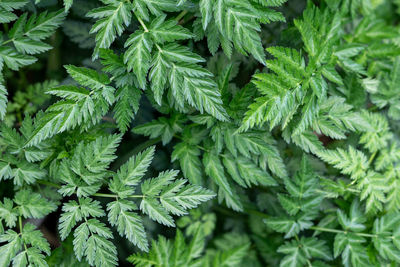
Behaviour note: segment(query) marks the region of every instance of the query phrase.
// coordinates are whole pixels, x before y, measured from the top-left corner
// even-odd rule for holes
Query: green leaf
[[[104,216],[104,212],[101,207],[99,202],[92,200],[89,198],[79,198],[79,202],[72,200],[64,204],[62,210],[63,212],[60,218],[59,225],[58,227],[61,235],[61,239],[64,240],[69,234],[74,226],[79,222],[89,217],[90,216],[95,217],[99,217]],[[84,225],[80,231],[85,232]]]
[[[85,221],[78,226],[74,231],[74,238],[73,242],[75,255],[80,262],[84,256],[89,264],[99,266],[117,266],[117,252],[114,244],[109,239],[113,237],[111,231],[103,223],[96,219],[86,219],[89,217],[99,217],[105,215],[103,210],[102,210],[98,201],[94,201],[88,198],[79,198],[79,205],[74,201],[70,202],[69,206],[65,206],[65,210],[70,210],[69,212],[73,214],[72,216],[79,215],[78,221],[85,219]],[[68,227],[67,233],[74,225],[68,225],[68,223],[64,223],[64,227]],[[67,218],[64,222],[70,222],[75,219]],[[80,208],[80,214],[78,214],[76,208]]]
[[[145,89],[147,84],[146,79],[147,73],[150,67],[151,56],[151,52],[153,45],[149,32],[137,31],[129,37],[124,46],[128,48],[124,55],[124,62],[127,66],[128,72],[133,70],[138,80],[139,84],[142,89]]]
[[[62,85],[51,89],[46,92],[46,93],[60,97],[70,100],[77,101],[83,100],[89,96],[90,92],[84,88],[66,85]]]
[[[300,168],[295,174],[294,178],[285,178],[284,180],[285,188],[289,194],[279,194],[278,197],[280,203],[287,213],[293,216],[297,214],[300,211],[310,214],[314,213],[318,213],[322,200],[324,196],[320,193],[320,183],[318,175],[312,169],[309,162],[304,155],[300,164]]]
[[[58,227],[61,236],[61,240],[65,240],[67,236],[68,236],[72,229],[76,224],[78,222],[83,219],[81,210],[77,202],[75,201],[68,201],[70,202],[64,204],[62,208],[63,213],[61,214]]]
[[[11,11],[22,8],[26,4],[29,2],[26,0],[3,0],[1,1],[0,2],[0,7],[8,11]]]
[[[19,190],[14,197],[14,201],[17,206],[20,215],[26,218],[34,218],[36,219],[41,218],[56,210],[57,206],[52,202],[42,197],[40,194],[31,192],[30,190]]]
[[[149,167],[154,156],[155,151],[155,147],[153,146],[141,152],[136,155],[131,157],[126,163],[122,165],[114,177],[119,180],[124,184],[128,185],[135,186],[139,184],[140,180],[144,175]]]
[[[176,62],[195,63],[204,62],[205,60],[201,57],[195,53],[191,52],[189,48],[181,45],[175,44],[168,44],[164,46],[163,46],[160,51],[170,62]],[[212,74],[207,72],[205,69],[200,68],[196,66],[196,67],[195,71],[199,72],[199,75],[208,76],[212,76]]]
[[[117,252],[115,246],[112,242],[108,240],[103,237],[96,235],[92,235],[88,240],[87,250],[86,251],[86,258],[89,264],[100,266],[116,266],[118,263]]]
[[[388,116],[396,120],[399,117],[396,106],[396,104],[399,100],[398,95],[398,89],[397,85],[399,84],[400,78],[400,57],[396,57],[392,66],[390,73],[386,75],[384,81],[375,80],[376,85],[374,86],[375,90],[368,90],[371,94],[371,101],[375,104],[380,108],[389,107],[389,111]]]
[[[327,246],[325,241],[316,239],[317,238],[303,238],[301,244],[302,242],[302,247],[307,257],[309,258],[313,257],[314,258],[319,258],[328,261],[332,260],[332,256],[329,247]]]
[[[369,113],[363,113],[365,119],[372,127],[363,133],[360,138],[360,143],[367,149],[372,153],[376,152],[388,146],[388,142],[392,137],[392,133],[390,132],[389,125],[387,119],[383,116],[379,114]]]
[[[210,22],[212,17],[213,7],[213,1],[209,0],[200,0],[199,6],[202,17],[202,25],[204,30],[205,30]]]
[[[387,195],[386,199],[387,201],[386,208],[390,211],[398,210],[400,207],[400,195],[397,193],[400,193],[400,181],[396,179],[392,179],[392,181],[389,185],[390,189]]]
[[[133,7],[135,14],[146,21],[150,20],[149,19],[149,13],[155,15],[155,16],[159,16],[163,14],[163,11],[175,12],[179,10],[176,0],[166,0],[162,1],[154,0],[139,0],[133,2]]]
[[[193,36],[193,34],[185,28],[179,25],[177,25],[177,21],[173,20],[169,20],[165,21],[166,16],[161,16],[153,20],[149,28],[150,33],[152,37],[156,43],[173,42],[178,40],[182,40],[191,39]]]
[[[21,249],[22,245],[22,241],[20,235],[16,232],[12,230],[8,230],[8,231],[0,236],[0,242],[6,242],[6,244],[2,245],[0,248],[0,266],[5,267],[9,266],[10,263],[12,259],[16,256],[17,252]]]
[[[74,243],[73,241],[74,246],[74,250],[75,254],[79,261],[81,260],[84,255],[86,249],[89,244],[87,243],[89,236],[89,228],[88,228],[86,223],[83,223],[75,229],[74,234]],[[93,246],[92,242],[90,245]]]
[[[17,168],[14,168],[12,171],[14,179],[14,184],[21,186],[25,183],[27,184],[31,184],[35,183],[36,180],[45,178],[47,174],[46,170],[41,169],[35,164],[30,163],[22,161],[22,162],[17,165]]]
[[[247,158],[252,160],[253,155],[257,155],[260,156],[260,161],[259,165],[263,170],[267,166],[273,173],[282,178],[287,177],[287,172],[284,163],[276,146],[276,142],[271,136],[266,134],[261,131],[250,131],[246,133],[237,133],[235,128],[230,128],[224,135],[224,140],[228,150],[236,157],[237,151],[241,154]]]
[[[169,171],[164,171],[159,173],[159,174],[156,178],[148,179],[144,181],[141,186],[142,192],[145,195],[151,196],[155,196],[159,194],[163,188],[167,186],[172,183],[176,176],[178,175],[179,171],[173,170],[167,170]]]
[[[184,100],[201,112],[201,113],[206,112],[218,119],[222,121],[228,120],[226,112],[222,105],[222,101],[220,98],[220,93],[218,90],[217,84],[211,79],[212,74],[195,64],[179,63],[171,63],[171,67],[169,75],[169,80],[171,87],[171,91],[179,106],[183,106]]]
[[[154,94],[155,101],[156,101],[158,105],[161,105],[162,99],[162,98],[167,80],[168,80],[167,69],[169,65],[166,61],[166,59],[160,51],[157,51],[153,56],[153,58],[151,64],[151,69],[149,73],[149,79],[151,82],[151,88]]]
[[[254,163],[250,160],[244,157],[238,157],[236,160],[237,166],[240,174],[242,178],[246,183],[249,188],[252,184],[256,185],[271,186],[276,186],[277,184],[276,182],[271,176],[268,172],[264,171],[261,169]]]
[[[357,201],[353,201],[353,202],[350,209],[349,217],[344,213],[340,210],[337,211],[338,220],[344,229],[353,231],[354,232],[359,232],[363,231],[366,227],[364,223],[365,223],[366,219],[360,208],[359,202]]]
[[[18,18],[14,13],[6,11],[1,9],[0,12],[0,23],[8,23],[13,21],[17,19]]]
[[[3,222],[3,219],[6,223],[7,227],[11,227],[9,228],[15,227],[17,219],[18,214],[16,208],[13,207],[13,201],[7,198],[4,198],[3,203],[4,201],[4,204],[0,202],[0,217]]]
[[[73,4],[73,0],[64,0],[64,3],[65,11],[68,11],[70,9]]]
[[[305,215],[304,215],[296,219],[297,218],[281,217],[272,218],[265,220],[266,225],[275,231],[282,233],[285,233],[285,238],[289,238],[294,236],[296,235],[301,231],[309,228],[314,224],[309,220],[312,218],[310,218]]]
[[[301,266],[306,265],[308,261],[314,258],[318,258],[329,261],[332,257],[327,246],[326,246],[324,241],[321,241],[315,238],[306,238],[302,237],[299,241],[292,240],[291,242],[286,242],[278,248],[278,252],[282,253],[287,255],[280,261],[280,266]]]
[[[111,202],[107,204],[108,216],[109,221],[112,226],[116,226],[118,231],[121,236],[124,236],[131,242],[142,250],[148,252],[148,243],[145,230],[143,224],[141,217],[135,213],[130,211],[136,207],[135,203],[125,200],[117,201]]]
[[[36,266],[47,266],[47,264],[45,260],[45,256],[37,249],[33,247],[31,247],[27,249],[27,255],[29,262],[35,265]]]
[[[203,175],[202,163],[200,159],[200,150],[193,146],[184,142],[181,142],[175,146],[172,155],[172,161],[179,160],[180,164],[184,177],[188,179],[190,183],[202,185]]]
[[[96,33],[96,46],[93,55],[93,59],[97,59],[100,48],[109,48],[116,38],[116,37],[121,35],[124,31],[124,27],[128,27],[131,21],[132,16],[131,11],[132,6],[129,2],[114,0],[107,1],[108,5],[91,10],[87,15],[89,17],[97,20],[91,29],[90,33]]]
[[[95,173],[99,173],[105,171],[111,163],[116,157],[115,155],[117,147],[121,141],[121,135],[109,135],[111,136],[100,137],[93,141],[85,145],[78,148],[76,153],[82,153],[78,156],[82,157],[83,163],[87,169],[91,172]]]
[[[44,42],[32,40],[28,38],[24,37],[20,38],[16,38],[13,42],[17,51],[26,54],[36,54],[44,52],[50,50],[52,47]]]
[[[41,231],[35,229],[37,227],[30,223],[28,223],[24,225],[21,236],[24,243],[24,244],[28,245],[28,244],[37,249],[38,254],[42,254],[39,252],[43,252],[49,256],[51,252],[49,243],[48,242],[44,237]],[[29,257],[29,251],[28,253],[28,259]]]
[[[365,176],[366,171],[368,168],[368,164],[366,156],[362,152],[355,149],[350,145],[348,151],[343,149],[339,148],[335,150],[324,150],[326,151],[321,150],[317,152],[317,155],[324,161],[334,166],[335,168],[340,169],[343,174],[350,175],[352,179],[358,179]]]
[[[316,134],[310,131],[306,131],[291,137],[292,142],[301,148],[306,152],[311,152],[318,155],[318,153],[324,149],[322,142],[319,140]]]
[[[373,171],[369,171],[364,178],[361,179],[357,186],[361,191],[360,196],[360,200],[366,200],[366,212],[376,211],[378,210],[382,210],[383,206],[382,204],[386,202],[385,193],[391,189],[386,183],[387,183],[386,177],[380,174]]]
[[[389,259],[393,261],[400,262],[399,253],[399,248],[395,245],[397,244],[395,240],[392,235],[392,231],[396,231],[396,225],[398,225],[400,219],[399,214],[389,213],[379,218],[377,218],[374,223],[374,227],[373,232],[376,235],[373,239],[374,247],[378,250],[380,255],[385,259]]]
[[[148,136],[153,139],[158,137],[162,138],[163,145],[165,145],[171,141],[174,135],[178,132],[182,131],[182,126],[180,125],[183,121],[182,117],[178,115],[174,115],[170,117],[172,118],[167,119],[163,117],[158,120],[154,120],[148,123],[137,126],[133,129],[134,133],[143,135]]]
[[[0,120],[3,120],[6,113],[7,104],[8,100],[7,98],[8,94],[6,88],[5,89],[4,85],[0,84]]]
[[[154,199],[149,198],[145,198],[141,201],[140,208],[143,213],[147,214],[153,220],[159,223],[168,226],[172,227],[176,226],[172,218],[164,208]]]
[[[33,40],[38,41],[45,39],[51,36],[55,30],[59,27],[65,18],[66,14],[63,9],[53,12],[48,12],[46,11],[41,13],[37,16],[36,14],[31,16],[28,20],[25,27],[24,31],[24,35],[28,37]]]
[[[213,153],[205,153],[203,156],[203,163],[205,168],[205,172],[219,187],[220,191],[226,199],[227,205],[236,210],[241,210],[242,208],[240,202],[236,201],[233,191],[226,177],[224,172],[224,168],[219,158]]]
[[[125,86],[118,89],[116,93],[116,103],[113,110],[114,112],[114,116],[117,122],[119,129],[123,132],[128,130],[129,125],[135,116],[139,109],[139,104],[141,96],[141,92],[138,88],[127,86]]]
[[[247,182],[250,180],[245,177],[247,180],[244,179],[239,172],[237,164],[234,157],[231,156],[233,155],[228,154],[223,157],[223,164],[226,170],[233,180],[238,184],[243,187],[250,187],[250,185],[248,185],[244,182],[246,181]]]
[[[343,234],[338,234],[335,236],[334,247],[334,256],[336,257],[341,254],[342,262],[345,266],[366,266],[370,265],[369,256],[368,258],[367,249],[362,244],[367,241],[362,237],[352,234],[347,235]]]
[[[167,187],[163,190],[160,196],[160,201],[163,206],[168,210],[173,213],[177,210],[176,215],[182,215],[187,212],[181,213],[182,208],[184,210],[196,208],[200,204],[209,200],[216,196],[212,191],[203,188],[199,186],[193,185],[184,185],[188,181],[183,179],[179,179],[174,182]]]
[[[243,260],[248,252],[249,251],[250,243],[245,244],[223,252],[221,255],[220,260],[220,266],[241,266],[239,265],[243,263]]]
[[[19,253],[13,258],[13,266],[22,267],[24,267],[28,265],[27,255],[27,251],[23,251]]]
[[[12,178],[14,175],[13,176],[13,171],[10,165],[10,163],[4,162],[0,162],[0,178],[5,180],[6,179]]]
[[[94,90],[101,90],[101,94],[107,101],[110,105],[114,103],[115,99],[114,94],[115,89],[109,85],[111,81],[105,74],[99,74],[97,71],[86,68],[78,67],[70,65],[65,66],[67,71],[71,76],[75,80],[82,85],[90,88]]]
[[[39,112],[36,116],[34,124],[36,128],[26,142],[25,147],[30,147],[36,145],[45,139],[49,138],[57,134],[76,127],[81,124],[85,129],[99,122],[101,118],[105,115],[108,110],[110,102],[114,101],[113,99],[111,87],[106,86],[100,91],[83,92],[82,90],[74,89],[74,91],[80,91],[82,98],[78,101],[69,100],[72,94],[68,93],[65,95],[66,99],[59,101],[48,108],[45,113]],[[76,75],[77,79],[84,79],[80,72],[78,71],[72,75]],[[93,85],[97,84],[95,80],[81,81]],[[65,92],[61,93],[56,90],[53,90],[55,94],[64,94]],[[71,69],[75,70],[76,66]]]
[[[4,64],[5,64],[12,70],[18,71],[20,68],[34,63],[38,60],[37,59],[31,56],[19,54],[14,50],[11,48],[6,46],[2,46],[1,48],[0,46],[0,69],[2,69]]]
[[[157,240],[153,240],[151,249],[149,253],[138,253],[131,255],[127,260],[139,267],[150,266],[161,266],[167,262],[173,266],[191,266],[196,263],[195,259],[198,258],[203,251],[205,242],[204,235],[197,231],[191,240],[188,245],[185,241],[182,233],[178,229],[174,240],[169,240],[160,235]]]
[[[255,102],[250,105],[249,109],[246,113],[244,118],[238,131],[241,132],[245,131],[256,126],[262,126],[264,123],[269,121],[271,129],[283,120],[285,121],[285,125],[290,121],[297,109],[297,98],[300,97],[301,92],[301,88],[297,87],[292,91],[287,89],[289,78],[284,83],[279,76],[269,74],[255,74],[256,81],[254,81],[259,91],[265,95],[255,99]],[[293,77],[291,82],[295,86],[300,81],[298,77]],[[272,82],[268,81],[272,80]]]
[[[260,22],[264,23],[266,22],[284,20],[283,16],[278,13],[266,8],[263,8],[249,1],[238,1],[232,0],[224,1],[220,0],[213,3],[213,7],[210,1],[200,1],[200,9],[202,16],[203,29],[210,28],[210,22],[211,10],[214,10],[213,15],[215,24],[220,34],[220,40],[225,53],[229,56],[231,55],[230,47],[232,42],[237,50],[241,53],[245,55],[248,53],[252,54],[260,63],[265,64],[265,56],[259,33],[261,31]]]
[[[337,72],[333,66],[331,66],[327,65],[322,68],[322,73],[324,77],[333,82],[339,85],[343,85],[343,82],[341,77]]]

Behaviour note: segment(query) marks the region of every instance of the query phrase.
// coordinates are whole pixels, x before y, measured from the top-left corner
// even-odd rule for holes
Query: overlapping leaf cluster
[[[73,0],[55,1],[0,0],[0,21],[3,25],[0,37],[0,186],[0,266],[116,266],[130,263],[136,266],[230,266],[394,266],[400,263],[400,145],[398,141],[400,92],[400,2],[387,0],[375,1],[346,0],[336,1],[234,0]],[[46,229],[53,218],[52,231]]]

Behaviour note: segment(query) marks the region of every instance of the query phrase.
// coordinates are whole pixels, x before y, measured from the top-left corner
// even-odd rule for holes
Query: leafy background
[[[167,266],[223,266],[396,266],[400,261],[400,185],[397,167],[400,157],[397,141],[400,76],[399,1],[371,1],[260,1],[173,1],[66,0],[18,1],[0,0],[3,35],[0,51],[5,89],[0,88],[0,110],[5,108],[4,95],[9,99],[2,124],[0,169],[2,201],[0,211],[3,228],[0,266],[6,266],[13,256],[13,265],[56,266],[115,266],[117,259],[120,266]],[[180,176],[203,188],[187,186],[194,192],[204,192],[171,208],[174,215],[183,215],[187,208],[191,211],[173,222],[167,213],[152,214],[144,207],[143,228],[127,228],[114,216],[102,217],[113,198],[102,198],[101,194],[118,195],[115,201],[122,205],[139,179],[166,175],[148,186],[141,186],[141,194],[153,197],[172,184],[176,174],[168,169],[181,170]],[[74,217],[71,229],[62,224],[73,216],[72,211],[77,206],[90,210],[87,218],[105,245],[91,245],[100,257],[91,256],[88,248],[79,249],[85,239],[83,224]],[[62,121],[71,102],[84,103],[78,94],[90,94],[80,87],[89,88],[97,109],[91,113],[83,107],[69,122]],[[42,24],[37,33],[29,30],[29,22],[23,21],[24,11],[33,14],[45,11],[54,18],[46,29]],[[24,224],[22,239],[29,260],[21,253],[18,233],[20,224]],[[107,150],[93,166],[86,162],[104,146]],[[14,47],[21,56],[14,55],[15,61],[5,59],[12,53],[5,47]],[[142,235],[145,231],[151,241],[148,252]],[[12,31],[19,23],[28,25],[19,31]],[[129,176],[126,168],[135,170],[136,176]],[[135,164],[142,161],[142,170],[138,171]],[[13,171],[9,174],[6,166],[13,166]],[[34,162],[39,168],[30,165],[24,161]],[[86,165],[84,173],[78,165]],[[76,177],[85,177],[84,184]],[[150,190],[159,186],[154,195]]]

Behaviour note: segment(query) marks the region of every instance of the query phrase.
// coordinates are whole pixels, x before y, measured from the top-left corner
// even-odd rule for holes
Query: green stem
[[[311,226],[313,227],[310,227],[310,229],[317,231],[327,232],[334,233],[347,233],[347,232],[340,230],[327,228],[315,226]]]
[[[359,194],[360,192],[361,191],[353,188],[346,188],[346,190],[352,193],[354,193]]]
[[[369,159],[368,164],[369,166],[371,164],[375,157],[377,153],[377,151],[375,151],[371,156]]]
[[[141,18],[137,17],[137,19],[143,28],[145,32],[149,32],[149,31],[145,24]]]
[[[163,52],[163,51],[159,45],[157,44],[155,44],[157,48],[159,51],[159,52]]]
[[[22,223],[22,216],[19,216],[18,220],[19,224],[19,228],[21,233],[22,233],[22,228],[23,230]]]
[[[268,216],[268,215],[256,210],[247,210],[248,213],[251,214],[261,217],[265,218],[266,219],[270,218],[270,216]]]
[[[18,220],[19,224],[20,233],[21,235],[23,230],[22,221],[22,216],[19,216]],[[25,242],[23,242],[25,251],[27,250],[27,246]]]
[[[8,40],[3,42],[2,45],[4,45],[14,41],[14,39],[10,39]]]
[[[199,145],[195,145],[196,147],[205,152],[209,153],[212,151],[205,148],[204,147]],[[178,135],[174,135],[174,137],[182,141],[184,140],[183,138]],[[224,158],[226,158],[228,157],[224,154],[220,154],[218,155]]]
[[[367,237],[373,238],[379,236],[375,234],[360,233],[344,231],[342,230],[327,228],[315,226],[313,226],[309,228],[309,229],[317,231],[333,233],[340,234],[347,234],[351,233],[358,236]],[[268,215],[255,210],[247,210],[248,213],[256,215],[260,217],[266,218],[270,218],[269,217]]]
[[[49,181],[43,180],[37,180],[37,183],[40,184],[49,186],[60,189],[61,187],[60,185],[53,183]]]
[[[114,194],[99,193],[95,193],[93,196],[101,197],[114,198],[118,198],[118,195]]]
[[[161,137],[158,138],[152,139],[151,139],[143,143],[136,147],[131,151],[130,155],[134,155],[153,145],[154,145],[161,141]],[[37,180],[37,183],[59,189],[61,188],[61,185],[49,181],[43,180]],[[118,198],[118,195],[114,194],[98,193],[96,193],[92,196],[99,197],[114,198]],[[128,198],[143,198],[146,196],[142,195],[130,195],[132,196],[128,196]]]
[[[353,233],[353,234],[364,237],[370,237],[371,238],[378,237],[378,235],[374,234],[360,233]]]
[[[313,226],[309,228],[316,231],[327,232],[334,233],[338,233],[347,234],[351,232],[335,229],[327,228],[315,226]],[[374,238],[372,237],[377,237],[377,235],[373,234],[362,233],[352,232],[351,233],[358,236],[367,237]]]
[[[9,28],[7,23],[4,23],[3,26],[5,32],[8,33],[9,29]]]
[[[156,138],[152,139],[151,139],[139,145],[133,149],[130,153],[130,155],[134,155],[144,150],[145,149],[158,143],[161,141],[161,137]]]
[[[178,22],[188,13],[188,10],[184,10],[174,19]]]
[[[37,183],[44,185],[45,185],[59,189],[61,188],[61,186],[57,184],[48,181],[42,180],[37,180]],[[114,198],[118,198],[118,195],[114,194],[98,193],[96,193],[92,196],[99,197]],[[143,195],[130,195],[132,196],[128,196],[128,198],[141,198],[146,197]]]
[[[93,196],[99,197],[114,198],[118,198],[118,195],[116,194],[99,193],[94,193],[96,194],[93,194]],[[132,195],[128,196],[128,198],[143,198],[146,196],[142,195]]]

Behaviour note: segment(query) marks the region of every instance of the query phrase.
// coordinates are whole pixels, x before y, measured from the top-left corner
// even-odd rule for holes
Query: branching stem
[[[368,164],[369,166],[371,164],[375,157],[377,153],[377,151],[375,151],[371,156],[369,159]]]
[[[373,238],[378,236],[374,234],[360,233],[354,232],[350,232],[342,230],[327,228],[315,226],[313,226],[309,228],[316,231],[327,232],[334,233],[338,233],[347,234],[351,233],[358,236],[367,237]]]
[[[101,197],[112,198],[118,198],[118,195],[116,194],[99,193],[94,193],[96,194],[93,194],[93,196]],[[128,196],[128,198],[142,198],[146,196],[143,195],[132,195]]]
[[[178,22],[188,13],[188,10],[184,10],[174,19]]]
[[[137,21],[138,20],[140,24],[143,28],[145,32],[149,32],[148,28],[147,27],[141,18],[137,17]]]
[[[37,183],[48,186],[59,189],[61,188],[61,185],[56,184],[45,180],[37,180]],[[99,197],[114,198],[118,198],[118,195],[114,194],[100,193],[96,193],[91,196]],[[146,196],[142,195],[131,195],[127,197],[130,198],[142,198]]]

